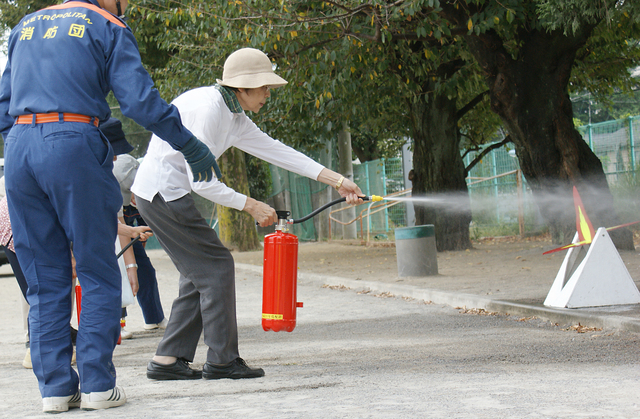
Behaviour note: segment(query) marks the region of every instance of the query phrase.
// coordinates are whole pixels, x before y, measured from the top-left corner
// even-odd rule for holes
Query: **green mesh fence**
[[[505,146],[492,151],[471,169],[467,178],[467,183],[469,192],[474,223],[482,225],[509,223],[518,221],[518,202],[513,199],[516,192],[517,181],[515,173],[507,174],[516,171],[518,167],[517,159],[509,154],[509,150]],[[481,151],[468,153],[463,160],[467,167]]]
[[[381,159],[353,165],[354,180],[366,195],[378,195],[383,196],[404,190],[404,177],[401,158],[393,158],[389,159]],[[368,228],[370,232],[388,232],[398,227],[402,227],[406,226],[406,207],[403,205],[396,205],[371,215],[367,220],[368,224]]]
[[[515,174],[501,176],[518,168],[518,160],[509,154],[509,145],[489,152],[470,172],[467,180],[472,208],[474,225],[491,226],[503,226],[517,222],[518,212],[518,204]],[[635,174],[640,151],[640,147],[636,144],[640,138],[640,115],[628,118],[583,126],[577,128],[587,143],[601,161],[609,184],[612,188],[629,181],[629,177]],[[533,201],[531,193],[523,176],[523,194],[522,203],[524,210],[525,230],[534,230],[543,224],[537,206]],[[469,153],[464,159],[466,166],[474,159],[477,153]]]
[[[584,139],[601,161],[608,181],[610,185],[614,184],[625,177],[626,175],[635,171],[636,166],[639,156],[640,148],[636,142],[640,140],[640,115],[619,120],[610,121],[582,126],[578,128]]]
[[[384,160],[375,160],[353,166],[354,180],[356,184],[360,186],[365,195],[370,195],[374,194],[383,196],[386,195],[386,173]],[[384,231],[388,231],[387,214],[387,210],[372,214],[366,221],[368,222],[368,230],[373,232]],[[365,208],[358,209],[357,211]]]
[[[386,183],[385,187],[387,195],[405,190],[403,163],[402,158],[392,158],[384,160],[385,166],[385,173]],[[387,228],[393,231],[395,228],[407,226],[406,204],[402,204],[392,206],[387,209],[387,215],[388,219]]]
[[[274,165],[270,165],[272,176],[273,189],[271,194],[276,209],[290,210],[292,218],[297,219],[307,215],[314,210],[312,203],[312,196],[325,190],[327,185],[296,174],[285,170]],[[302,241],[309,241],[316,240],[316,233],[313,218],[302,223],[293,224],[293,226],[290,230]]]
[[[323,184],[270,165],[273,183],[272,199],[291,209],[293,218],[301,218],[314,210],[312,203],[314,195],[322,193],[328,186]],[[401,158],[377,160],[353,165],[354,180],[366,195],[385,195],[403,190],[404,181]],[[368,221],[370,232],[388,232],[397,227],[406,226],[406,208],[400,204],[372,215]],[[297,235],[300,240],[315,240],[317,236],[312,219],[302,223],[293,225],[293,234]],[[358,207],[357,216],[366,207]],[[359,231],[360,225],[356,223]]]

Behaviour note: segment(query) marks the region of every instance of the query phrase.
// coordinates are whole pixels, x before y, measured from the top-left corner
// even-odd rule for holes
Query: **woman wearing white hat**
[[[152,379],[164,380],[187,379],[250,378],[264,376],[262,368],[250,368],[239,355],[236,318],[234,263],[231,255],[198,211],[191,196],[192,191],[218,204],[248,212],[263,227],[278,222],[275,210],[266,204],[236,192],[217,179],[210,182],[195,182],[183,156],[154,135],[132,187],[139,210],[180,273],[179,295],[174,302],[164,336],[147,368],[147,376]],[[260,112],[270,95],[270,89],[284,86],[288,82],[275,74],[270,59],[260,50],[245,48],[232,53],[225,62],[222,80],[215,85],[193,89],[176,98],[172,103],[178,108],[184,125],[208,146],[216,157],[232,146],[285,169],[319,181],[336,188],[349,204],[358,204],[363,193],[355,183],[265,134],[245,115],[244,111]],[[208,346],[207,359],[202,371],[192,369],[189,364],[194,358],[197,344],[204,329],[204,343]]]

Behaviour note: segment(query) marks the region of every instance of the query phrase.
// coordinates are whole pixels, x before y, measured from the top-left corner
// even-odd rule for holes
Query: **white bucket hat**
[[[119,155],[114,163],[113,172],[120,185],[122,196],[123,194],[123,205],[127,206],[131,204],[131,189],[140,163],[132,156],[128,154],[122,154],[124,155]]]
[[[232,53],[225,61],[222,80],[217,79],[217,83],[222,86],[237,88],[258,88],[264,86],[268,86],[272,88],[280,87],[286,85],[288,82],[274,73],[271,61],[266,54],[259,50],[252,48],[243,48]]]

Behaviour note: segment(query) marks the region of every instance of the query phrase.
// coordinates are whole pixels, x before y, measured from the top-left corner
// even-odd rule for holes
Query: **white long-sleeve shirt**
[[[324,167],[310,158],[272,138],[260,130],[244,113],[232,113],[225,103],[221,93],[212,85],[187,91],[172,102],[178,109],[183,123],[196,137],[207,145],[217,159],[225,151],[232,146],[282,168],[315,180]],[[215,203],[240,210],[244,208],[247,196],[237,192],[215,178],[209,182],[193,182],[192,173],[182,154],[171,147],[168,143],[153,135],[150,141],[148,150],[139,168],[131,190],[136,195],[150,202],[158,192],[166,202],[178,199],[192,191]]]

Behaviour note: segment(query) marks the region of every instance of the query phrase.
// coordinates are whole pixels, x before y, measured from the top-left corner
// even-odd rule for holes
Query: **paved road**
[[[156,331],[143,331],[139,307],[131,307],[128,326],[136,336],[117,347],[114,359],[118,372],[118,383],[124,386],[130,401],[125,406],[107,411],[85,412],[74,410],[58,417],[109,418],[445,418],[640,418],[640,335],[623,331],[597,331],[577,333],[541,320],[504,316],[465,314],[451,306],[427,304],[423,300],[390,298],[386,294],[360,293],[354,290],[323,288],[319,281],[303,280],[299,286],[299,300],[306,304],[298,312],[298,326],[293,333],[263,332],[259,324],[261,309],[261,277],[247,269],[238,273],[237,280],[241,354],[250,364],[264,367],[267,375],[261,379],[175,382],[155,382],[146,379],[145,368],[162,334]],[[18,307],[18,289],[12,276],[0,276],[0,300],[3,306],[0,340],[3,356],[0,365],[0,417],[44,417],[33,373],[20,367],[24,351]],[[175,272],[166,257],[156,257],[153,264],[157,267],[166,313],[177,289]],[[201,366],[205,359],[205,346],[200,346],[194,365]]]

